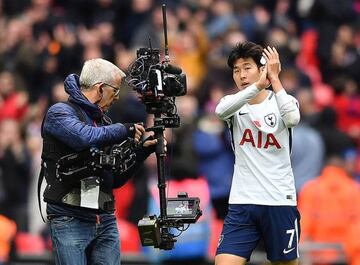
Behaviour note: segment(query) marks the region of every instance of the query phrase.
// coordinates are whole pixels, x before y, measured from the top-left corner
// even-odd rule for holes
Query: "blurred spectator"
[[[163,36],[162,11],[160,6],[156,6],[153,10],[149,17],[139,26],[137,31],[134,31],[130,45],[135,48],[144,47],[149,47],[149,40],[150,38],[152,47],[157,48],[163,47],[163,42],[162,44]],[[167,18],[169,30],[173,29],[174,18],[172,12],[168,11],[167,14]]]
[[[207,69],[206,60],[207,60],[206,56],[208,52],[209,44],[208,38],[205,30],[201,24],[197,20],[192,20],[190,24],[188,19],[187,23],[183,21],[181,27],[172,41],[170,48],[173,52],[172,55],[174,59],[172,60],[175,65],[179,65],[186,74],[187,72],[188,94],[194,95],[199,88],[205,76]]]
[[[316,129],[312,128],[319,123],[319,118],[318,111],[315,105],[313,94],[311,89],[305,88],[301,88],[296,93],[300,108],[301,120],[297,127],[294,130],[292,141],[293,145],[292,150],[291,159],[295,180],[295,185],[297,193],[300,192],[304,184],[311,180],[315,179],[320,173],[324,165],[325,159],[325,146],[321,134]],[[291,82],[287,81],[283,82],[286,83],[291,87]],[[285,84],[284,87],[288,87]]]
[[[338,76],[345,74],[357,81],[358,85],[360,81],[360,78],[358,74],[360,70],[360,56],[357,48],[355,42],[354,32],[354,28],[349,24],[345,24],[340,26],[337,31],[337,35],[334,42],[332,43],[330,52],[330,56],[328,64],[322,65],[322,68],[324,80],[330,83]]]
[[[231,146],[229,133],[224,123],[216,118],[215,114],[211,113],[205,113],[199,120],[197,129],[195,132],[193,139],[195,149],[199,157],[199,174],[204,176],[207,180],[209,184],[211,201],[218,219],[224,220],[228,209],[228,200],[233,172],[234,158]]]
[[[335,39],[338,26],[342,24],[350,21],[354,19],[355,13],[353,10],[353,0],[345,0],[340,2],[336,1],[315,0],[310,12],[310,17],[313,21],[319,35],[318,37],[317,54],[319,59],[322,66],[329,64],[331,56],[331,47],[333,44]]]
[[[300,108],[301,118],[302,121],[312,127],[316,126],[319,122],[320,117],[319,110],[318,106],[316,104],[313,92],[311,88],[302,88],[297,91],[296,96],[298,100]]]
[[[281,70],[280,76],[281,76],[284,87],[286,87],[289,94],[296,96],[299,91],[303,89],[310,89],[308,88],[311,84],[310,81],[306,75],[301,72],[302,71],[294,67],[288,67]]]
[[[336,126],[337,120],[337,115],[333,108],[328,107],[322,110],[320,114],[319,124],[317,124],[317,128],[322,136],[325,146],[326,158],[328,158],[334,155],[343,155],[344,151],[351,149],[355,147],[355,145],[351,138],[343,132],[339,130]]]
[[[291,161],[295,179],[295,185],[297,193],[299,193],[304,185],[311,180],[315,179],[320,173],[324,165],[325,149],[323,141],[320,134],[314,129],[304,122],[301,122],[294,130],[293,141],[293,145],[291,157]]]
[[[344,244],[345,252],[347,256],[349,261],[349,265],[359,265],[360,263],[360,243],[359,239],[360,229],[360,222],[354,222],[350,224],[349,223],[348,233],[346,233],[346,236]]]
[[[26,113],[28,109],[28,97],[25,91],[18,92],[16,88],[15,79],[14,75],[10,72],[5,71],[0,73],[0,121],[6,119],[13,119],[20,120],[25,117]]]
[[[0,265],[5,265],[7,261],[8,261],[12,243],[16,232],[16,223],[2,215],[0,215]]]
[[[45,54],[41,56],[42,64],[38,69],[36,79],[37,84],[35,89],[31,89],[30,101],[33,102],[37,101],[39,98],[44,97],[51,100],[52,87],[61,80],[59,70],[59,59],[55,56]]]
[[[222,35],[230,29],[234,27],[237,27],[237,21],[235,16],[233,12],[232,4],[230,2],[222,0],[215,0],[212,6],[211,7],[211,12],[210,21],[207,28],[208,35],[210,39],[214,39]]]
[[[0,204],[0,212],[7,217],[15,221],[16,224],[19,231],[28,231],[28,216],[27,209],[30,175],[30,158],[29,153],[23,140],[21,135],[19,123],[15,120],[11,120],[7,119],[0,122],[0,160],[1,178],[5,195]]]
[[[319,60],[316,53],[318,37],[318,32],[313,29],[308,29],[300,35],[300,43],[301,49],[297,55],[296,62],[297,67],[301,69],[305,73],[308,75],[312,83],[313,84],[317,83],[322,82],[322,79],[319,67]]]
[[[317,128],[321,134],[324,142],[326,150],[326,157],[330,157],[335,154],[341,154],[345,160],[348,170],[349,168],[349,174],[356,178],[360,175],[360,167],[359,144],[357,147],[355,141],[348,135],[342,131],[336,126],[337,122],[337,114],[333,108],[324,108],[320,114],[319,125],[318,123]]]
[[[359,249],[359,238],[351,236],[353,226],[358,228],[360,221],[360,208],[358,207],[360,203],[360,186],[347,173],[344,168],[344,159],[338,155],[332,154],[328,159],[326,164],[321,174],[318,178],[307,183],[300,192],[298,205],[301,213],[302,237],[303,241],[334,243],[342,244],[343,247],[351,245],[351,249]],[[331,250],[324,250],[314,253],[317,259],[321,260],[325,263],[337,263],[337,253]],[[351,255],[356,254],[356,252],[350,251]],[[349,262],[353,257],[349,256]]]
[[[227,69],[227,55],[230,51],[232,47],[236,45],[236,43],[245,41],[246,37],[243,32],[236,29],[227,31],[222,38],[218,39],[212,41],[212,45],[209,46],[210,50],[208,54],[208,61],[210,68],[208,72],[209,73],[208,77],[211,77],[212,68],[219,69]],[[222,74],[218,73],[216,77],[218,77]]]
[[[60,82],[55,83],[51,89],[51,103],[54,103],[63,101],[67,101],[67,100],[69,96],[65,91],[63,82],[59,81]]]
[[[260,44],[265,44],[266,40],[266,34],[271,28],[270,24],[271,16],[271,12],[264,6],[265,2],[266,1],[261,1],[256,5],[254,6],[253,11],[254,15],[257,25],[255,30],[256,34],[254,37],[253,41]]]
[[[139,29],[151,15],[151,12],[154,4],[154,0],[135,0],[131,1],[114,1],[117,6],[117,13],[119,14],[116,19],[116,25],[122,25],[115,27],[115,34],[117,39],[127,47],[129,47],[130,42],[133,38],[134,34],[139,31]],[[124,67],[120,69],[125,69]]]
[[[2,3],[3,9],[5,14],[7,14],[10,16],[21,14],[30,3],[30,0],[23,0],[15,1],[7,0],[3,0]]]
[[[296,46],[294,47],[291,46],[290,43],[291,40],[288,32],[284,29],[280,27],[272,27],[267,34],[266,44],[271,46],[276,47],[279,53],[281,62],[282,62],[282,68],[291,67],[296,56],[297,48]]]
[[[119,44],[115,46],[115,59],[116,65],[117,65],[123,69],[128,69],[131,64],[135,59],[136,57],[136,53],[134,50],[126,49],[123,44]]]
[[[29,190],[29,201],[27,210],[29,217],[29,234],[34,236],[41,235],[45,232],[47,228],[47,224],[43,222],[42,218],[39,211],[39,205],[37,193],[38,183],[38,177],[40,172],[41,166],[42,139],[41,134],[41,126],[43,118],[48,106],[48,101],[43,97],[34,107],[34,105],[30,108],[28,118],[25,129],[26,144],[31,160],[29,161],[30,165],[30,178],[28,190]],[[52,104],[61,100],[61,97],[54,96],[51,102]],[[43,201],[41,201],[41,205],[42,209],[46,209],[46,203]],[[64,94],[63,83],[57,85],[57,87],[61,87]],[[59,91],[57,93],[61,94]],[[42,187],[45,188],[45,185]],[[58,88],[54,89],[57,90]]]
[[[337,127],[351,137],[355,142],[356,140],[360,146],[360,100],[359,87],[354,79],[353,79],[347,75],[339,75],[333,79],[333,85],[336,95],[335,93],[334,105],[333,105],[337,115]]]
[[[31,19],[25,15],[19,17],[13,18],[8,20],[6,26],[4,30],[6,35],[4,35],[0,45],[0,53],[1,57],[0,62],[0,69],[11,71],[18,74],[26,81],[26,85],[29,86],[33,80],[34,72],[36,68],[36,58],[37,54],[33,40],[33,35]]]
[[[251,3],[251,1],[239,1],[234,4],[235,9],[235,13],[238,24],[238,28],[232,27],[232,29],[228,30],[227,31],[227,32],[232,31],[243,32],[248,40],[252,40],[256,39],[259,32],[258,28],[261,28],[259,21],[258,21],[254,11],[256,7],[254,8],[255,3]],[[267,23],[270,21],[270,16],[268,16],[269,20],[265,23]]]

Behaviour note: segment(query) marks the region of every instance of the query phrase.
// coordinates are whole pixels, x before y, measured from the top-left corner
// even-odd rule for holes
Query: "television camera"
[[[174,66],[170,64],[168,49],[166,13],[166,5],[162,4],[162,9],[164,30],[165,52],[164,61],[160,63],[160,54],[159,49],[155,49],[151,47],[151,41],[149,40],[149,48],[139,48],[136,53],[137,57],[135,61],[129,66],[129,73],[126,79],[128,85],[134,89],[138,94],[140,99],[145,106],[147,113],[154,115],[154,126],[145,130],[148,131],[153,131],[155,136],[158,141],[156,148],[156,152],[158,173],[158,184],[160,203],[160,215],[157,217],[156,215],[146,216],[138,222],[138,228],[141,241],[143,246],[153,246],[160,249],[171,250],[176,242],[175,236],[173,233],[174,229],[180,230],[180,234],[188,228],[190,224],[195,223],[202,214],[200,207],[200,199],[196,197],[189,198],[186,192],[179,193],[177,198],[166,198],[165,168],[164,161],[166,154],[164,147],[164,137],[163,133],[166,128],[175,128],[180,126],[180,118],[177,112],[175,101],[176,97],[185,95],[187,91],[186,82],[186,76],[179,67]]]
[[[73,174],[86,176],[99,170],[105,169],[110,170],[120,175],[125,173],[136,164],[135,142],[131,139],[128,139],[119,144],[114,145],[107,149],[91,148],[88,150],[63,156],[56,162],[56,178],[60,179],[69,177],[71,178]]]

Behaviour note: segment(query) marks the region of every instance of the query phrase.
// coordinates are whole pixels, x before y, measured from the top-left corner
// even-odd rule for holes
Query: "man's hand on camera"
[[[156,140],[158,139],[153,139],[150,137],[143,142],[143,147],[148,147],[152,145],[156,145],[158,141]],[[152,139],[149,139],[150,138]]]
[[[150,147],[156,145],[158,142],[158,140],[153,138],[153,136],[150,136],[144,140],[143,143],[143,147]],[[167,152],[167,142],[165,138],[164,139],[164,151]]]
[[[127,123],[123,125],[127,128],[128,134],[129,137],[134,139],[135,143],[139,143],[141,138],[141,137],[145,131],[144,127],[141,124]]]
[[[139,143],[142,136],[145,132],[145,128],[140,124],[134,124],[135,128],[135,132],[134,139],[136,143]]]

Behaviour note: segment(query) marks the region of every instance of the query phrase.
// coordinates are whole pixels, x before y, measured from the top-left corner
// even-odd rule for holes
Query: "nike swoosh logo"
[[[287,254],[295,249],[295,247],[292,248],[287,250],[285,248],[283,251],[284,254]]]
[[[239,116],[241,116],[249,113],[243,113],[239,112]]]

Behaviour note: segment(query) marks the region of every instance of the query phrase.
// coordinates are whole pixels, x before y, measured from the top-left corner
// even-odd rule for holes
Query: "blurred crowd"
[[[144,253],[175,265],[178,258],[192,259],[196,265],[213,255],[221,222],[226,214],[232,174],[233,158],[228,131],[225,125],[214,116],[215,106],[224,95],[237,91],[227,64],[228,53],[237,42],[247,40],[276,47],[280,54],[282,65],[281,79],[286,90],[298,99],[302,118],[300,125],[294,129],[292,160],[300,209],[303,216],[303,240],[343,243],[348,260],[354,264],[360,260],[360,239],[353,235],[360,231],[360,90],[360,0],[271,0],[72,0],[0,0],[0,263],[21,252],[50,249],[47,226],[41,221],[37,201],[37,181],[42,151],[41,123],[48,106],[56,102],[68,100],[63,88],[63,80],[69,73],[78,73],[85,60],[99,57],[112,61],[125,71],[136,57],[136,49],[150,45],[163,51],[164,41],[161,4],[167,3],[168,38],[171,63],[181,67],[187,76],[187,95],[177,98],[178,112],[181,118],[181,128],[166,130],[168,149],[166,174],[169,181],[169,194],[188,189],[189,196],[200,196],[204,213],[200,220],[180,237],[177,252],[167,255],[151,251],[143,251],[135,237],[137,221],[150,210],[158,210],[156,189],[157,179],[156,158],[150,156],[141,172],[125,186],[114,192],[117,197],[117,213],[124,252]],[[123,91],[120,99],[108,112],[114,122],[145,122],[148,126],[152,125],[152,117],[147,114],[135,91]],[[186,235],[198,235],[189,239]]]

